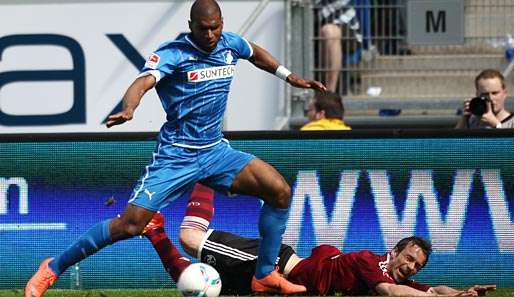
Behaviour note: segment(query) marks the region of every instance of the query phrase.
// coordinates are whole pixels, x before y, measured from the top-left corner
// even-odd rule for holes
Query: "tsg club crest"
[[[225,54],[225,60],[226,64],[231,64],[233,60],[234,60],[230,50],[226,50],[228,51],[225,51],[224,56]]]

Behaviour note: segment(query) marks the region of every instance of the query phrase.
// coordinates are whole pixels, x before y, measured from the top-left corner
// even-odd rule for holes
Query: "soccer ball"
[[[195,263],[188,266],[181,274],[177,283],[177,287],[183,297],[218,297],[220,293],[222,284],[219,274],[212,266],[204,263]]]

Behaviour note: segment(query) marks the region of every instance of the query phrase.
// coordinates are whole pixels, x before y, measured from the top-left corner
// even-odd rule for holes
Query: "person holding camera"
[[[485,69],[475,79],[476,97],[464,101],[464,109],[463,116],[455,128],[514,128],[514,115],[509,111],[505,109],[505,101],[507,97],[507,93],[504,76],[499,71],[492,69]]]

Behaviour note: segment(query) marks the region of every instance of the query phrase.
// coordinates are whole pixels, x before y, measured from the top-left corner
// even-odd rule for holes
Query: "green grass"
[[[46,293],[44,297],[178,297],[180,296],[177,290],[173,289],[159,289],[155,290],[145,289],[129,289],[113,290],[109,289],[97,290],[65,290],[51,289]],[[497,289],[499,290],[487,294],[488,297],[514,297],[514,289]],[[23,297],[23,290],[0,290],[0,297]]]

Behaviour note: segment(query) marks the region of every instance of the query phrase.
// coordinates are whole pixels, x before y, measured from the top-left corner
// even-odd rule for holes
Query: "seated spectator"
[[[308,106],[307,115],[309,122],[299,129],[303,131],[322,130],[351,130],[351,127],[345,124],[343,120],[344,112],[344,108],[341,97],[338,94],[330,92],[320,93],[318,92]]]
[[[485,69],[475,79],[476,96],[484,99],[466,99],[464,102],[464,108],[463,115],[455,128],[467,128],[471,129],[480,128],[514,128],[514,115],[509,111],[505,109],[505,101],[507,97],[507,91],[504,77],[499,71],[492,69]]]

